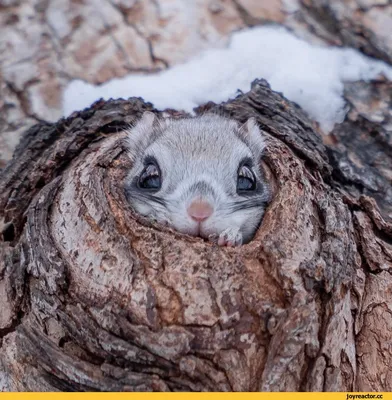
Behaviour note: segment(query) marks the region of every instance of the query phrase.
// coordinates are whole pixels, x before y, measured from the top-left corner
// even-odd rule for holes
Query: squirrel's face
[[[268,190],[259,166],[264,143],[257,125],[251,119],[241,128],[235,121],[215,115],[207,115],[200,117],[176,120],[159,120],[151,113],[145,113],[140,121],[129,133],[130,155],[133,161],[133,166],[127,178],[126,185],[127,198],[136,211],[144,216],[151,217],[162,223],[167,223],[180,232],[209,239],[216,239],[219,244],[234,245],[248,242],[253,236],[263,215],[268,197]]]

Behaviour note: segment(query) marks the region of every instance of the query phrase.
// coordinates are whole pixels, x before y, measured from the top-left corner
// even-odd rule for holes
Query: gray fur
[[[180,232],[206,238],[214,238],[222,245],[237,245],[251,240],[262,218],[266,204],[269,198],[268,188],[260,168],[260,161],[265,143],[255,120],[251,119],[241,127],[236,121],[213,114],[177,120],[171,119],[160,120],[152,113],[146,112],[136,126],[129,131],[129,155],[134,163],[125,182],[128,199],[135,210],[142,215],[154,218],[159,222],[168,224]],[[157,193],[147,193],[134,185],[144,168],[144,160],[146,156],[153,156],[158,162],[162,176],[162,187]],[[237,176],[240,161],[247,156],[253,161],[253,170],[260,190],[248,196],[236,194]],[[214,208],[213,214],[200,225],[190,218],[186,209],[195,198],[201,198],[209,202]]]

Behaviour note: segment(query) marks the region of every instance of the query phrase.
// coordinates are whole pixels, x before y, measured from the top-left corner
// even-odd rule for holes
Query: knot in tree
[[[270,189],[270,197],[263,218],[252,240],[240,246],[225,247],[204,238],[187,235],[136,213],[126,197],[126,179],[132,164],[126,141],[128,127],[137,123],[146,110],[160,117],[183,118],[186,114],[172,110],[160,112],[140,99],[98,101],[90,108],[53,124],[41,123],[27,131],[8,166],[0,175],[0,256],[0,390],[197,391],[333,391],[392,390],[390,375],[392,327],[391,308],[392,226],[390,222],[392,190],[386,172],[391,164],[391,152],[383,146],[382,129],[363,119],[349,118],[334,131],[335,142],[324,143],[315,125],[300,108],[269,88],[264,80],[256,80],[249,92],[220,105],[209,103],[197,109],[196,114],[215,113],[243,124],[253,117],[265,140],[261,165]],[[371,161],[369,155],[378,155],[378,164]]]

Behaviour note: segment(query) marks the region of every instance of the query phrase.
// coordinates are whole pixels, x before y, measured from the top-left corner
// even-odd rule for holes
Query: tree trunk
[[[251,91],[221,105],[210,103],[196,110],[218,112],[243,122],[254,116],[267,136],[264,164],[275,193],[254,240],[242,247],[226,248],[181,234],[134,215],[124,196],[123,180],[130,165],[121,131],[153,106],[137,98],[95,103],[92,107],[53,124],[38,124],[25,134],[12,160],[0,177],[0,225],[2,233],[0,267],[0,390],[207,391],[391,391],[392,335],[392,237],[391,140],[388,131],[390,103],[380,102],[391,89],[389,82],[357,83],[346,86],[346,97],[351,103],[347,118],[326,140],[325,146],[316,128],[300,108],[269,88],[265,80],[254,81]]]

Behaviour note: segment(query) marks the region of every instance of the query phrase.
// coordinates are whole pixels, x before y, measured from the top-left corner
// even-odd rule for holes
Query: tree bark
[[[123,180],[130,165],[124,144],[124,128],[136,121],[146,109],[159,113],[140,99],[102,101],[55,124],[38,124],[25,133],[12,161],[0,176],[0,225],[2,233],[0,267],[0,390],[205,391],[391,391],[392,289],[392,207],[391,174],[392,155],[388,115],[391,104],[379,100],[392,88],[387,81],[346,85],[346,97],[351,107],[345,122],[323,141],[316,128],[300,108],[269,88],[265,80],[254,81],[251,91],[221,105],[209,103],[196,112],[218,112],[243,122],[254,116],[268,139],[263,163],[275,193],[253,242],[236,248],[224,248],[147,221],[133,213],[124,196]],[[168,109],[172,116],[183,115]]]

